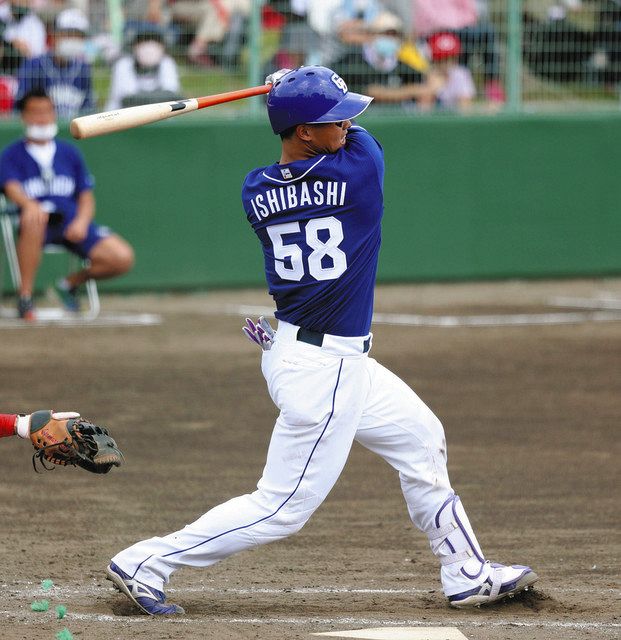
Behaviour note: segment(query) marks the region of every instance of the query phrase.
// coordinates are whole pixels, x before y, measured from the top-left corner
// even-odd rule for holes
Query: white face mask
[[[58,127],[56,123],[52,123],[45,125],[26,125],[25,132],[26,138],[38,142],[44,142],[53,140],[56,136],[58,132]]]
[[[396,56],[400,48],[400,41],[394,37],[386,36],[379,36],[373,42],[373,46],[377,54],[378,55],[383,58],[391,58]]]
[[[85,41],[80,38],[62,38],[57,40],[55,44],[54,51],[57,57],[69,60],[72,59],[80,59],[84,57],[85,53]]]
[[[139,65],[145,68],[150,68],[158,66],[164,56],[165,50],[162,43],[152,40],[141,42],[134,46],[133,50],[134,56]]]

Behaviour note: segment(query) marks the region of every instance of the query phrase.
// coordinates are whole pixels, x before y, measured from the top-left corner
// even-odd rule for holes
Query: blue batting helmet
[[[328,123],[351,119],[361,114],[368,106],[373,98],[348,91],[345,81],[332,70],[321,66],[303,66],[288,73],[275,82],[267,97],[267,106],[270,123],[275,134],[279,134],[289,128],[301,124]]]

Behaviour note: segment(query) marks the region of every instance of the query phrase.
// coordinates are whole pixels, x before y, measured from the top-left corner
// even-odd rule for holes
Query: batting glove
[[[274,341],[275,333],[268,320],[267,320],[262,316],[260,316],[256,324],[250,318],[246,318],[246,326],[242,327],[242,330],[247,338],[252,342],[260,346],[263,351],[270,350]]]
[[[284,68],[273,72],[265,78],[265,84],[274,84],[288,73],[293,70],[286,68]]]

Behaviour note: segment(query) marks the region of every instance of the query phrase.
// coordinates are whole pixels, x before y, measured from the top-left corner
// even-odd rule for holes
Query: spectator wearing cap
[[[71,8],[60,11],[55,20],[52,42],[52,52],[26,61],[21,66],[18,72],[18,100],[32,89],[44,89],[52,99],[59,119],[68,120],[82,112],[92,110],[94,106],[90,65],[85,60],[86,40],[89,29],[88,19],[80,10]]]
[[[460,65],[470,66],[475,55],[479,55],[483,62],[484,88],[485,96],[490,102],[500,104],[505,101],[505,93],[500,78],[500,58],[497,43],[497,35],[494,26],[486,17],[488,9],[486,0],[412,0],[413,33],[417,37],[428,37],[434,33],[443,32],[453,32],[461,41]]]
[[[106,106],[107,111],[124,107],[181,99],[181,91],[177,67],[173,58],[166,53],[164,34],[161,28],[154,24],[145,23],[137,27],[130,43],[131,53],[123,56],[113,64],[109,97]]]
[[[444,32],[432,34],[428,39],[428,43],[432,62],[433,71],[442,81],[442,85],[438,90],[436,95],[438,107],[445,109],[465,111],[469,109],[476,94],[476,90],[470,69],[459,64],[459,57],[461,53],[461,46],[459,38],[454,33]]]
[[[352,52],[343,57],[334,67],[346,81],[350,90],[375,97],[374,104],[385,104],[416,105],[423,108],[429,108],[434,104],[436,93],[441,85],[440,81],[432,74],[424,74],[403,62],[400,58],[400,51],[403,45],[403,25],[401,19],[394,14],[382,11],[370,24],[367,31],[367,39],[358,51]]]

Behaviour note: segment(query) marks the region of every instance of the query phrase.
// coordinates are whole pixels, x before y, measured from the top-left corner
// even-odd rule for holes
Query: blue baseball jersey
[[[7,146],[0,157],[0,185],[2,189],[7,182],[13,180],[18,181],[29,198],[36,199],[43,203],[47,212],[61,214],[65,223],[74,218],[76,213],[78,195],[82,192],[93,188],[94,181],[79,151],[70,144],[59,140],[55,140],[56,150],[50,172],[43,172],[40,166],[28,152],[24,139]]]
[[[18,90],[16,98],[16,102],[29,91],[35,88],[43,88],[53,101],[59,119],[66,120],[73,118],[81,112],[92,110],[94,106],[90,65],[80,60],[71,60],[65,65],[57,65],[51,53],[24,61],[18,71]]]
[[[347,131],[346,145],[336,153],[323,155],[282,165],[278,163],[251,171],[245,179],[242,191],[242,200],[247,217],[262,244],[267,282],[277,307],[276,318],[311,330],[341,336],[366,336],[370,331],[378,257],[381,240],[381,221],[383,213],[383,190],[384,164],[382,146],[364,128],[353,126]]]

